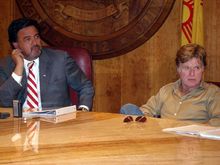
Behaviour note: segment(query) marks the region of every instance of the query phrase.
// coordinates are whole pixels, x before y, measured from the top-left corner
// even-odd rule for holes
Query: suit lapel
[[[44,99],[44,97],[46,95],[42,95],[45,94],[47,89],[48,88],[48,84],[50,73],[49,75],[50,66],[50,62],[51,64],[49,56],[47,54],[44,49],[42,49],[42,53],[39,58],[39,69],[40,85],[41,101],[45,100]]]

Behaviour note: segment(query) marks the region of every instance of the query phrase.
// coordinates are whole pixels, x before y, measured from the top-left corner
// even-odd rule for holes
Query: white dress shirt
[[[32,68],[33,72],[35,75],[37,86],[38,100],[39,98],[38,102],[39,100],[39,110],[42,110],[41,98],[40,91],[40,84],[39,69],[39,58],[38,58],[34,60],[34,64]],[[19,76],[13,72],[12,75],[12,76],[15,80],[17,82],[21,85],[22,76]],[[33,61],[29,61],[25,59],[24,60],[24,68],[27,76],[29,74],[28,71],[28,64]],[[27,99],[25,99],[25,101],[23,105],[23,109],[25,109],[29,108],[27,104]]]

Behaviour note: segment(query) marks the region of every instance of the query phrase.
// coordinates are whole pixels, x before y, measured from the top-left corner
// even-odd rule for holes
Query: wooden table
[[[74,119],[59,123],[52,123],[37,119],[25,120],[15,118],[1,119],[0,122],[0,164],[57,164],[92,164],[111,165],[117,164],[121,165],[128,164],[148,164],[165,164],[170,165],[174,164],[199,165],[204,164],[215,165],[220,164],[220,141],[188,137],[162,132],[162,128],[180,126],[186,123],[171,120],[148,118],[147,123],[130,122],[132,123],[123,123],[124,116],[119,114],[90,112],[78,112],[75,114],[71,114]],[[32,142],[28,137],[30,132],[29,123],[37,123],[37,129],[32,137]],[[0,109],[1,112],[6,111],[10,111],[10,109]]]

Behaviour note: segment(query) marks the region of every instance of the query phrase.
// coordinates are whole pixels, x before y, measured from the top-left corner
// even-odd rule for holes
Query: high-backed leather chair
[[[92,58],[88,51],[86,49],[78,47],[69,48],[61,47],[57,47],[52,49],[57,49],[66,51],[76,62],[83,72],[84,72],[88,79],[92,81],[93,77],[92,75],[93,71],[92,64]],[[70,88],[70,92],[71,100],[73,104],[74,105],[78,105],[78,98],[77,94],[74,90]]]
[[[220,82],[218,82],[208,81],[208,83],[211,83],[219,87],[220,87]]]

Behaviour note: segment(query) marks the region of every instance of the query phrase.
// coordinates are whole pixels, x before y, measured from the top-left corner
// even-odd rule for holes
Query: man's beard
[[[36,45],[31,47],[31,51],[29,55],[27,56],[26,57],[27,60],[31,61],[36,59],[40,56],[42,49],[43,48],[39,45]]]

